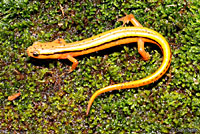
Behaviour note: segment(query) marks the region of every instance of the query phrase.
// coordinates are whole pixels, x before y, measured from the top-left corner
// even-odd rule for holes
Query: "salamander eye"
[[[34,51],[33,54],[33,56],[37,57],[38,55],[39,57],[39,53],[36,51]]]

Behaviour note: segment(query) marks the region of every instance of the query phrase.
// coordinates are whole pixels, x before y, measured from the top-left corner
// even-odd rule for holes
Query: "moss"
[[[0,90],[0,123],[1,133],[12,132],[31,133],[139,133],[161,133],[199,131],[199,113],[200,65],[200,40],[199,23],[200,17],[199,13],[200,5],[198,0],[186,1],[168,0],[162,1],[158,0],[138,1],[135,0],[127,1],[116,0],[112,1],[107,0],[90,2],[91,1],[74,1],[68,2],[63,0],[51,1],[47,0],[43,1],[18,1],[12,0],[8,1],[4,0],[0,5]],[[31,58],[27,56],[26,51],[27,47],[32,45],[33,41],[52,41],[60,37],[64,38],[67,42],[71,42],[84,39],[98,34],[122,25],[121,22],[116,22],[117,18],[124,16],[124,13],[130,14],[134,14],[137,20],[144,26],[155,30],[162,34],[169,42],[172,50],[172,62],[169,71],[160,79],[156,82],[146,86],[132,89],[108,92],[97,97],[92,105],[89,117],[85,116],[86,108],[90,97],[96,90],[109,85],[127,81],[137,80],[149,75],[155,71],[162,62],[162,53],[159,48],[152,44],[146,44],[146,50],[152,55],[149,61],[143,61],[137,51],[136,43],[119,46],[94,53],[77,57],[79,64],[77,68],[72,73],[68,74],[69,67],[73,64],[66,60],[40,60]],[[14,101],[8,101],[7,97],[19,91],[23,94]],[[64,17],[62,13],[60,5],[63,7]]]

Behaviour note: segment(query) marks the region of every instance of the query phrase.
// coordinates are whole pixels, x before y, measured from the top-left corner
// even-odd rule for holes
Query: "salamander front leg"
[[[139,37],[141,38],[138,38],[137,45],[138,43],[138,51],[142,57],[144,61],[145,59],[145,61],[148,60],[149,60],[150,56],[148,52],[145,51],[144,46],[144,42],[145,42],[143,38]],[[143,27],[135,18],[133,14],[127,15],[126,13],[126,16],[119,19],[116,21],[122,21],[123,22],[123,26],[127,23],[131,22],[135,27]]]
[[[67,59],[69,59],[72,63],[73,61],[73,63],[69,71],[70,74],[77,66],[78,64],[78,62],[75,58],[70,55],[68,55]]]
[[[53,41],[54,43],[63,44],[67,44],[64,39],[60,38],[57,39]]]
[[[78,62],[74,57],[69,54],[64,54],[60,57],[58,58],[61,59],[68,59],[69,60],[73,63],[69,71],[70,74],[77,66],[78,64]]]

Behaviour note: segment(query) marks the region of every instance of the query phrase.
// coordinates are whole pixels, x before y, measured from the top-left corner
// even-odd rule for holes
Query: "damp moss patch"
[[[198,0],[184,1],[186,0],[176,1],[168,0],[164,1],[154,0],[149,0],[145,2],[132,0],[123,2],[119,0],[109,1],[108,0],[91,2],[87,1],[74,1],[68,2],[63,0],[51,1],[47,0],[39,1],[18,1],[12,0],[8,1],[4,0],[0,5],[0,118],[0,133],[12,132],[23,133],[114,133],[150,133],[199,132],[200,120],[200,113],[199,109],[200,103],[199,95],[200,87],[200,13],[200,5]],[[101,95],[96,98],[90,110],[89,116],[85,116],[88,101],[94,92],[103,87],[113,84],[140,79],[153,73],[158,68],[162,61],[162,53],[158,46],[151,44],[145,44],[147,50],[151,55],[151,60],[144,62],[137,51],[137,43],[119,46],[90,54],[77,57],[79,64],[77,68],[70,74],[68,72],[72,63],[67,60],[39,60],[28,57],[25,50],[36,41],[46,42],[47,41],[52,41],[58,38],[64,38],[66,42],[72,42],[81,40],[123,25],[115,20],[122,17],[126,14],[134,14],[137,20],[144,26],[159,32],[168,40],[172,51],[172,60],[170,68],[163,77],[156,82],[146,86],[132,89],[108,92]],[[7,97],[20,91],[22,95],[12,101],[7,101]]]

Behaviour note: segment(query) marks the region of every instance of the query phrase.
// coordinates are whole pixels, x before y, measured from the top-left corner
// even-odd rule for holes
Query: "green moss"
[[[26,1],[5,0],[0,3],[0,90],[0,133],[9,132],[56,133],[159,133],[166,133],[192,130],[196,132],[199,131],[200,114],[199,110],[200,102],[199,98],[200,84],[200,77],[199,73],[200,69],[200,28],[200,5],[198,0],[188,1],[183,0],[179,1],[165,0],[166,1],[150,0],[146,2],[133,0],[124,2],[120,0],[111,1],[107,0],[91,2],[87,1],[74,1],[68,2],[63,0],[55,1]],[[26,53],[27,47],[32,45],[33,41],[52,41],[60,37],[69,42],[85,39],[98,34],[122,25],[122,23],[115,21],[126,14],[123,13],[134,14],[137,20],[144,26],[155,30],[162,34],[169,42],[172,52],[172,62],[169,71],[160,79],[156,82],[146,86],[133,89],[128,89],[104,93],[96,98],[91,108],[89,116],[85,116],[88,101],[94,92],[101,88],[113,84],[140,79],[153,73],[160,65],[162,61],[162,53],[159,48],[152,44],[145,44],[147,50],[151,55],[150,61],[143,61],[137,51],[137,43],[119,46],[94,53],[77,57],[79,64],[77,68],[72,73],[68,74],[69,67],[73,64],[66,60],[41,60],[29,58]],[[20,97],[13,101],[8,101],[7,97],[19,91],[22,93]],[[61,3],[64,13],[63,17],[60,7]]]

